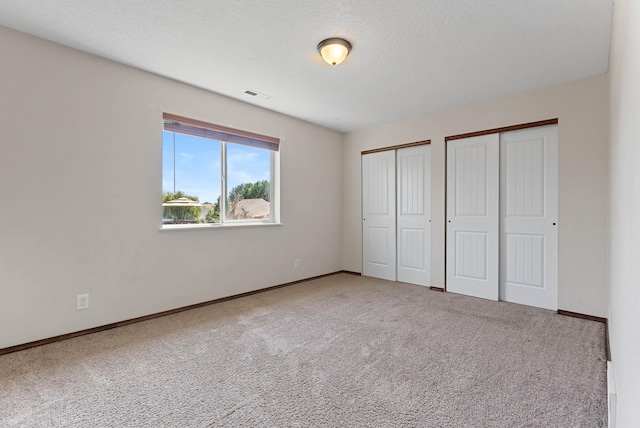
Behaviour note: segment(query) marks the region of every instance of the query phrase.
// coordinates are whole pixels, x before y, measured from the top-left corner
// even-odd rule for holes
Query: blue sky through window
[[[197,196],[202,203],[207,202],[215,203],[221,191],[221,142],[214,140],[175,133],[175,159],[174,155],[174,132],[163,131],[163,181],[162,186],[164,192],[182,191],[190,195]],[[241,183],[251,183],[262,180],[270,180],[270,151],[237,144],[227,143],[227,170],[228,190]],[[174,165],[175,167],[175,189],[174,186]]]

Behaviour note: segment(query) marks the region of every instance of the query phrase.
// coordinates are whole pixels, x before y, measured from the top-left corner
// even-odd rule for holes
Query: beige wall
[[[428,139],[432,140],[432,285],[442,287],[444,283],[445,175],[445,137],[452,135],[554,118],[559,118],[559,308],[566,310],[603,317],[607,315],[607,262],[608,104],[607,76],[603,75],[591,78],[512,96],[370,128],[346,134],[343,150],[344,186],[343,200],[344,218],[343,253],[345,270],[362,271],[361,198],[360,151]]]
[[[615,0],[612,39],[610,55],[611,103],[611,152],[610,215],[611,219],[610,236],[611,256],[610,269],[610,333],[612,357],[617,391],[617,427],[637,427],[640,420],[640,182],[640,30],[640,4],[632,0]]]
[[[0,212],[0,276],[0,322],[13,328],[0,330],[0,348],[342,269],[361,271],[360,151],[424,139],[432,139],[432,285],[444,285],[444,136],[557,117],[560,122],[559,304],[562,309],[607,317],[607,265],[608,95],[607,76],[596,77],[341,135],[313,125],[0,27],[0,47],[3,54],[3,78],[0,82],[4,130],[0,137],[0,200],[5,201]],[[165,111],[281,138],[282,226],[225,230],[158,231],[161,214],[161,114]],[[89,292],[91,309],[75,312],[75,295]],[[301,269],[293,270],[294,258],[301,259]]]
[[[335,271],[342,269],[342,135],[310,124],[0,27],[1,76],[0,83],[0,115],[3,124],[0,140],[0,346],[1,348]],[[281,138],[281,226],[161,232],[161,131],[163,111]],[[90,293],[90,309],[75,311],[76,294]],[[301,269],[293,270],[295,257],[301,260]]]

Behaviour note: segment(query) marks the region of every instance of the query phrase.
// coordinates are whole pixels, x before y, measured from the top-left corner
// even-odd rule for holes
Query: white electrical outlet
[[[294,267],[295,269],[299,269],[300,267],[300,261],[299,259],[295,259],[294,263]]]
[[[89,294],[80,294],[82,295],[77,295],[77,310],[81,310],[88,309],[89,307]]]

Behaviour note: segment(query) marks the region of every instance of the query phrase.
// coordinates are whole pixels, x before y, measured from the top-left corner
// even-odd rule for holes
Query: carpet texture
[[[559,315],[547,310],[432,291],[427,288],[344,274],[339,274],[144,322],[23,351],[0,357],[0,427],[602,427],[606,426],[606,366],[603,324]]]

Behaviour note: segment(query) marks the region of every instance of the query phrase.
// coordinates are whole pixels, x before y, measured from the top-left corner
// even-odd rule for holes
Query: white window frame
[[[163,132],[167,130],[167,123],[174,123],[202,129],[206,132],[211,131],[214,135],[219,134],[220,138],[204,135],[198,135],[187,132],[181,132],[174,129],[168,131],[197,136],[220,142],[221,169],[220,216],[220,223],[180,224],[162,224],[160,230],[208,229],[213,228],[280,225],[279,208],[279,139],[249,132],[226,127],[183,117],[167,113],[163,113]],[[228,219],[226,210],[227,190],[227,144],[247,145],[251,147],[264,149],[270,151],[270,175],[269,188],[270,194],[270,218],[262,220],[236,220]],[[236,141],[225,141],[224,135],[229,136]]]

